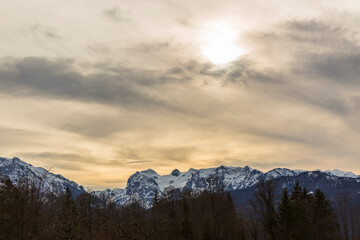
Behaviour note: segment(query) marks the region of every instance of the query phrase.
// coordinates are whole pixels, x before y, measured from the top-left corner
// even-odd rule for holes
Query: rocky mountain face
[[[176,169],[167,175],[160,175],[151,169],[136,172],[129,177],[126,188],[107,189],[103,191],[95,191],[91,193],[98,197],[112,201],[119,205],[125,205],[132,202],[135,199],[141,201],[146,207],[150,207],[156,191],[160,196],[174,189],[197,191],[209,190],[213,188],[220,188],[231,193],[236,203],[244,203],[253,196],[256,184],[260,179],[268,180],[272,179],[276,180],[279,194],[283,188],[291,189],[297,181],[311,192],[318,188],[322,189],[326,194],[334,199],[339,195],[345,192],[360,200],[360,176],[350,172],[343,172],[339,170],[325,171],[315,170],[317,171],[292,170],[284,168],[276,168],[267,172],[263,172],[247,166],[243,167],[231,167],[221,166],[216,168],[200,169],[197,170],[192,168],[185,172],[181,172]],[[0,158],[0,179],[9,178],[13,183],[17,183],[25,179],[42,183],[44,189],[59,194],[65,191],[67,186],[75,197],[85,192],[84,188],[60,175],[56,175],[49,172],[43,168],[35,167],[16,158]]]
[[[68,187],[74,197],[78,196],[80,194],[85,192],[84,188],[76,183],[58,174],[56,175],[50,172],[43,168],[39,167],[33,167],[32,165],[20,160],[19,158],[4,158],[0,157],[0,179],[4,180],[7,178],[11,180],[13,184],[18,184],[22,182],[26,181],[30,184],[34,184],[39,187],[44,191],[52,191],[56,196],[64,192]]]

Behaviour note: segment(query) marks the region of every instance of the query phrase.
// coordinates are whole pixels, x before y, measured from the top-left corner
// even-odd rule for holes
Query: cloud
[[[304,54],[297,63],[294,67],[294,72],[305,76],[310,78],[325,81],[334,81],[342,85],[345,85],[353,87],[359,87],[360,82],[359,79],[360,70],[358,67],[360,64],[360,47],[359,50],[354,52],[348,52],[344,53],[341,51],[334,50],[333,52],[328,54],[312,53]]]
[[[136,70],[119,67],[116,70],[116,75],[106,72],[106,70],[97,73],[85,74],[75,68],[73,61],[64,59],[52,61],[44,58],[36,58],[31,57],[22,59],[4,59],[0,67],[0,85],[2,86],[0,90],[3,94],[9,94],[28,97],[49,97],[57,99],[70,100],[74,100],[84,102],[89,102],[135,109],[145,109],[149,111],[156,109],[172,109],[177,107],[163,99],[157,93],[146,92],[146,87],[151,87],[157,84],[165,83],[168,79],[158,77],[151,72],[141,71],[136,73]]]
[[[125,148],[119,151],[118,158],[122,160],[127,164],[144,163],[148,163],[152,162],[155,164],[161,164],[157,161],[155,162],[150,159],[162,159],[164,162],[160,165],[167,165],[172,163],[170,162],[180,162],[184,163],[188,161],[191,154],[196,152],[196,148],[188,146],[178,147],[167,147],[149,146],[145,149],[131,148]]]
[[[123,128],[120,123],[118,123],[112,119],[104,118],[100,116],[96,117],[92,116],[88,116],[88,118],[73,119],[71,122],[61,122],[59,128],[61,130],[70,132],[82,135],[91,138],[101,138],[108,137]]]
[[[285,85],[287,84],[285,80],[287,77],[287,73],[279,71],[276,69],[258,67],[256,63],[246,59],[242,59],[231,64],[228,69],[225,77],[226,83],[239,83],[243,85],[255,85],[262,84],[268,87],[272,85],[276,87],[280,85]]]
[[[40,34],[45,37],[47,38],[54,39],[59,39],[61,38],[59,34],[58,33],[56,28],[52,26],[43,25],[38,23],[37,23],[35,24],[34,24],[29,27],[29,31],[34,34]]]
[[[128,159],[130,161],[139,162],[144,161],[141,156],[141,150],[132,148],[126,148],[119,152],[119,158],[124,159]]]
[[[26,158],[31,159],[35,158],[40,159],[50,160],[54,160],[57,162],[64,162],[62,161],[69,162],[78,163],[80,162],[92,164],[99,164],[101,160],[94,158],[93,156],[75,153],[52,152],[21,152],[17,154],[25,157]]]
[[[162,41],[158,42],[153,42],[141,43],[131,48],[130,50],[136,50],[141,52],[148,53],[162,51],[170,50],[175,47],[173,47],[171,41]]]
[[[251,61],[236,61],[229,70],[226,79],[231,83],[240,83],[249,88],[256,89],[273,96],[325,109],[337,115],[347,117],[353,110],[351,106],[352,90],[360,88],[358,78],[360,73],[358,67],[360,63],[360,51],[358,38],[343,26],[333,22],[328,22],[315,19],[299,19],[286,21],[265,32],[250,33],[248,37],[255,42],[256,48]]]
[[[105,10],[104,11],[104,15],[110,19],[117,21],[121,21],[129,19],[128,16],[129,15],[128,13],[124,11],[120,8],[116,6],[113,7]]]
[[[32,146],[41,145],[41,143],[39,143],[39,139],[45,138],[47,136],[44,133],[35,129],[28,129],[16,128],[16,126],[12,127],[13,126],[4,125],[0,124],[0,151],[7,151],[16,145],[20,142],[27,146]],[[6,121],[6,117],[2,119]]]
[[[86,169],[81,166],[80,166],[76,164],[70,164],[72,165],[66,164],[62,164],[57,162],[55,168],[56,169],[51,169],[49,170],[53,172],[54,170],[58,172],[58,169],[69,171],[79,172],[80,171],[86,171]],[[59,174],[61,174],[60,172]]]
[[[109,47],[104,44],[98,43],[87,44],[87,50],[88,48],[89,52],[96,54],[100,54],[105,55],[103,54],[108,54],[110,51]]]

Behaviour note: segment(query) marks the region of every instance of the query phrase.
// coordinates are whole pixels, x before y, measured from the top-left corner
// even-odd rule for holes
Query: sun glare
[[[223,65],[228,63],[234,60],[241,55],[245,54],[245,50],[236,45],[237,38],[236,33],[232,28],[225,24],[218,24],[213,26],[212,26],[208,32],[204,33],[202,51],[205,57],[209,60],[216,65]]]

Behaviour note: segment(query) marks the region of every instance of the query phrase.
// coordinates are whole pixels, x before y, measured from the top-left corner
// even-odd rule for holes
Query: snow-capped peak
[[[330,170],[324,171],[327,173],[334,176],[341,177],[355,178],[359,178],[360,176],[353,173],[349,171],[343,171],[336,169],[332,170]]]
[[[7,176],[14,184],[16,184],[26,179],[32,183],[33,183],[40,187],[45,191],[51,191],[57,195],[63,193],[67,187],[68,187],[74,196],[76,196],[84,192],[85,192],[84,188],[73,182],[58,174],[56,175],[41,167],[34,167],[30,164],[23,161],[16,157],[12,158],[6,158],[0,157],[0,174]]]
[[[216,177],[219,182],[223,185],[224,189],[229,191],[239,189],[241,189],[253,186],[258,181],[259,177],[265,175],[260,171],[247,167],[233,167],[221,166],[216,168],[196,169],[191,168],[186,172],[181,172],[177,169],[175,169],[168,175],[160,175],[150,169],[138,172],[137,172],[129,177],[125,193],[128,195],[136,194],[145,201],[145,205],[150,205],[154,196],[154,192],[157,191],[161,194],[170,189],[195,190],[204,190],[208,188],[210,183],[210,179]]]
[[[302,170],[292,170],[285,168],[276,168],[274,169],[269,171],[265,173],[265,178],[268,179],[273,179],[284,176],[294,176],[306,171]]]

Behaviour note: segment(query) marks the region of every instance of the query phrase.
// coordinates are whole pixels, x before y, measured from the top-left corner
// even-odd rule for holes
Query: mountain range
[[[355,200],[360,201],[360,176],[350,172],[346,172],[335,169],[326,171],[316,170],[312,171],[298,170],[293,170],[285,168],[276,168],[267,172],[263,172],[248,166],[242,167],[231,167],[221,166],[216,168],[198,169],[192,168],[185,172],[181,172],[175,168],[169,175],[160,175],[151,169],[142,171],[138,171],[129,177],[126,188],[106,189],[102,191],[95,191],[91,193],[95,196],[109,199],[119,205],[125,205],[136,199],[142,202],[145,207],[150,207],[156,191],[161,196],[173,189],[196,191],[208,190],[216,185],[226,191],[231,193],[236,203],[245,203],[252,195],[255,190],[256,183],[261,179],[266,180],[275,179],[280,190],[285,187],[290,189],[298,182],[310,191],[320,188],[329,196],[334,199],[341,194],[345,193],[351,195]],[[58,174],[54,174],[41,167],[35,167],[17,158],[0,158],[0,179],[10,179],[13,183],[17,184],[24,179],[29,179],[34,182],[41,182],[44,189],[52,192],[56,195],[63,193],[67,187],[69,188],[74,197],[86,192],[84,188],[76,183]]]

